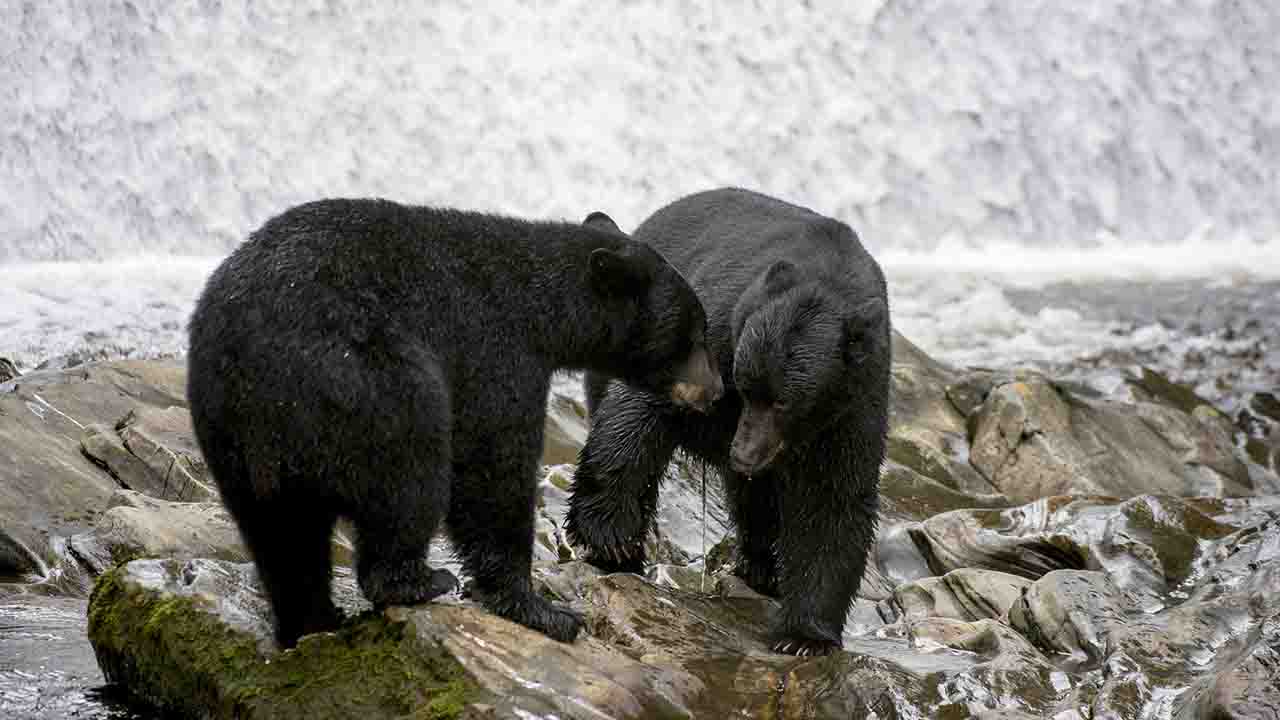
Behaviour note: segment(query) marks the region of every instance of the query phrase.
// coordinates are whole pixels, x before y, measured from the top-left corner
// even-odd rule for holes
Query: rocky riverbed
[[[845,651],[823,659],[770,654],[761,637],[773,604],[732,577],[732,536],[714,477],[707,478],[705,512],[699,466],[678,461],[669,468],[647,575],[603,575],[577,559],[559,531],[577,447],[586,436],[586,416],[570,383],[560,383],[550,400],[534,575],[545,592],[585,613],[589,633],[566,646],[485,613],[463,596],[373,614],[353,587],[348,533],[334,534],[335,594],[352,618],[340,632],[306,638],[296,649],[280,654],[270,644],[264,598],[190,436],[181,364],[165,360],[92,363],[0,379],[0,639],[0,713],[8,717],[473,717],[1156,718],[1277,718],[1280,703],[1280,402],[1267,392],[1249,393],[1225,412],[1150,369],[1109,367],[1096,377],[1084,366],[1057,375],[948,367],[896,337],[890,459],[882,474],[882,524],[870,569],[845,631]],[[459,573],[442,541],[432,548],[433,559]]]

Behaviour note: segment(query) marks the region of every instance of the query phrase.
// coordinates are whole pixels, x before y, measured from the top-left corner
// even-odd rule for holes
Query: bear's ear
[[[646,289],[650,280],[650,274],[642,262],[621,252],[617,252],[604,248],[596,248],[590,255],[590,275],[593,286],[602,293],[613,295],[635,295]]]
[[[798,271],[792,263],[786,260],[778,260],[772,264],[766,272],[764,280],[764,286],[767,297],[772,297],[784,292],[796,284],[798,277]]]
[[[613,233],[619,235],[625,236],[625,234],[609,216],[603,212],[599,211],[594,211],[585,218],[582,224],[587,227]]]
[[[881,298],[873,298],[856,307],[845,320],[845,334],[844,351],[846,361],[850,364],[857,364],[866,360],[882,343],[883,334],[881,331],[887,319],[887,306]]]

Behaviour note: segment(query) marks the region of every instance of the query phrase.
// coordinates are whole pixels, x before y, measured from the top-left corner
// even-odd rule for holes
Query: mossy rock
[[[131,575],[131,567],[141,575],[172,571],[182,564],[141,561],[148,567],[119,566],[103,574],[96,583],[89,604],[88,635],[107,681],[123,686],[133,698],[164,711],[192,717],[221,718],[321,719],[358,717],[367,720],[388,717],[438,720],[471,716],[467,706],[484,695],[460,664],[442,648],[423,641],[405,623],[392,621],[380,614],[366,613],[347,622],[338,632],[306,636],[295,649],[279,653],[264,648],[260,636],[231,627],[218,617],[212,601],[198,594],[178,595],[140,586]]]

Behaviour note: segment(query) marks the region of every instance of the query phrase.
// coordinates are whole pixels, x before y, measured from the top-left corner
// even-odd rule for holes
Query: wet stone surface
[[[339,705],[285,670],[347,688],[360,717],[608,717],[1237,718],[1275,718],[1280,605],[1280,485],[1270,453],[1280,434],[1273,394],[1251,394],[1228,414],[1148,369],[1117,380],[1055,379],[1040,372],[957,369],[935,362],[901,337],[895,338],[894,399],[888,457],[881,476],[881,523],[861,591],[845,627],[843,651],[818,659],[769,653],[764,634],[777,604],[733,577],[734,537],[714,473],[703,479],[701,467],[678,457],[666,473],[645,575],[604,574],[580,560],[560,532],[577,450],[589,427],[571,380],[561,379],[551,399],[534,541],[534,581],[542,593],[583,613],[588,631],[569,646],[494,617],[456,592],[430,604],[372,612],[350,576],[350,529],[335,537],[335,592],[350,618],[341,631],[307,639],[304,652],[278,653],[267,636],[270,620],[253,572],[215,498],[187,496],[149,459],[179,457],[196,478],[201,472],[170,366],[112,362],[34,375],[30,388],[0,396],[0,434],[27,440],[0,477],[31,492],[0,495],[2,565],[0,710],[16,717],[158,717],[157,704],[213,717],[286,717],[272,702],[283,697],[317,717]],[[432,563],[462,574],[443,537],[431,550]],[[98,694],[103,679],[85,635],[92,639],[117,695]],[[410,684],[375,684],[372,677],[411,677]],[[113,705],[113,697],[131,697],[132,710]],[[235,658],[233,674],[212,658]],[[199,694],[175,678],[198,678]],[[98,577],[92,606],[82,599]]]

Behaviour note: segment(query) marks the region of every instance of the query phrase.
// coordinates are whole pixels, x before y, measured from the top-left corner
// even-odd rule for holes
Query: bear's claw
[[[840,649],[840,645],[824,639],[810,638],[784,638],[774,642],[771,647],[772,651],[777,653],[795,655],[800,657],[823,656],[831,654],[835,650]]]

